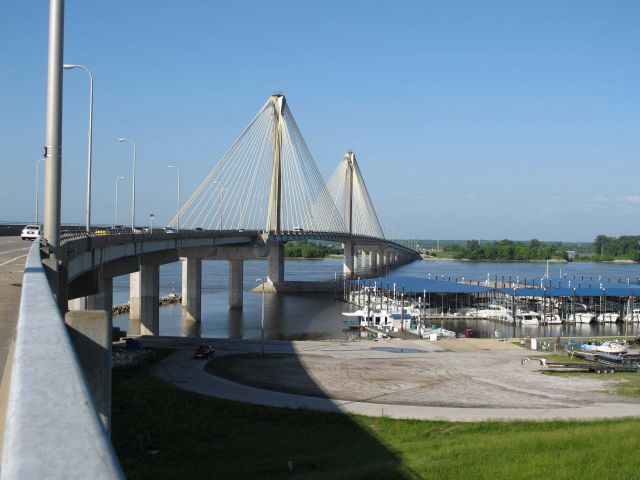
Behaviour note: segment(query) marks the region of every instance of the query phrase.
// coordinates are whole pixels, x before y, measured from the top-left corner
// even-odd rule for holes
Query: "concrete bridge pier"
[[[285,281],[284,263],[285,256],[284,253],[284,243],[279,242],[269,245],[268,266],[268,281],[276,286]]]
[[[240,259],[231,259],[229,262],[229,307],[235,309],[243,309],[243,266],[244,260]],[[269,264],[271,268],[271,260]]]
[[[360,259],[360,267],[363,272],[367,269],[367,251],[363,249],[361,249],[359,253]]]
[[[370,256],[370,266],[372,273],[375,273],[378,269],[378,250],[376,249],[371,249],[369,254]]]
[[[144,335],[159,335],[159,265],[146,265],[142,264],[139,271],[130,274],[130,333]]]
[[[343,267],[343,272],[344,276],[353,276],[354,272],[354,245],[352,241],[347,241],[343,243],[344,258]]]
[[[182,303],[184,315],[195,321],[201,321],[201,306],[202,284],[202,258],[190,257],[184,257],[182,260]]]
[[[68,306],[70,311],[101,310],[105,311],[110,322],[112,319],[113,293],[113,278],[106,275],[98,274],[96,283],[97,291],[93,294],[72,299],[68,301]]]

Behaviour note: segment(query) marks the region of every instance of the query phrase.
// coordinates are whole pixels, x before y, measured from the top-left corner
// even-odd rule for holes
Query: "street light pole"
[[[93,107],[93,82],[93,76],[90,70],[86,66],[77,64],[66,64],[62,66],[66,70],[77,68],[83,69],[88,74],[90,82],[89,101],[89,116],[88,139],[88,155],[87,178],[86,207],[86,231],[90,232],[91,200],[92,176],[92,141]]]
[[[116,185],[115,194],[115,221],[114,226],[118,225],[118,188],[119,180],[122,180],[126,178],[122,176],[118,176],[120,177],[116,177],[116,182],[115,180]]]
[[[149,216],[150,220],[150,233],[153,234],[153,221],[155,217],[155,216],[152,212]]]
[[[265,305],[265,283],[264,279],[257,279],[256,282],[262,282],[262,289],[261,312],[261,348],[262,356],[266,355],[265,354],[265,348],[264,341],[265,343],[264,327]]]
[[[36,161],[36,169],[35,204],[35,221],[36,225],[40,226],[39,221],[39,164],[45,160],[46,159],[40,159]]]
[[[180,170],[178,166],[170,165],[166,168],[175,168],[177,172],[177,216],[176,231],[179,232],[180,230]]]
[[[131,222],[132,234],[135,229],[135,219],[136,181],[135,177],[136,173],[136,145],[134,141],[128,138],[118,138],[118,142],[122,142],[126,141],[132,144],[133,148],[132,169],[132,197],[131,218]]]

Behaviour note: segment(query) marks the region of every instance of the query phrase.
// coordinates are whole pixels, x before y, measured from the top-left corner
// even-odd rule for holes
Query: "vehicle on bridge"
[[[21,237],[23,241],[28,239],[32,241],[36,239],[40,234],[40,226],[38,225],[27,225],[22,229],[21,233]]]

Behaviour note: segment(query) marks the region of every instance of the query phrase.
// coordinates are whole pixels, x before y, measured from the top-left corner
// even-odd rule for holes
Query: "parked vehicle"
[[[23,241],[28,239],[32,241],[36,239],[40,234],[40,226],[38,225],[27,225],[22,229],[21,233],[21,237]]]
[[[213,357],[215,352],[214,348],[210,345],[199,345],[194,354],[193,358],[196,359],[208,359]]]
[[[176,229],[175,229],[171,227],[165,227],[164,232],[167,233],[173,234],[177,232]]]

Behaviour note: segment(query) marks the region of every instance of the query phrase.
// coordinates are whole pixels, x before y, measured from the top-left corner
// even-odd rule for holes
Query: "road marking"
[[[28,254],[24,254],[13,258],[9,260],[4,262],[5,263],[0,263],[0,267],[4,266],[20,258],[28,256],[26,255]]]
[[[24,247],[26,248],[22,248],[11,250],[0,252],[0,255],[17,251],[27,250],[31,247]]]

